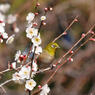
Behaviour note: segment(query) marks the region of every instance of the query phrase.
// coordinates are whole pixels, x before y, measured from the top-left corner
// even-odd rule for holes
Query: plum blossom
[[[15,35],[14,34],[12,35],[7,39],[6,44],[11,44],[14,40]]]
[[[0,20],[0,26],[5,26],[5,22],[2,20]]]
[[[37,46],[35,51],[35,55],[36,54],[40,55],[42,52],[42,47],[41,46]],[[32,52],[34,52],[34,47],[33,45]]]
[[[4,13],[6,13],[10,8],[10,4],[6,3],[8,4],[0,4],[0,11]]]
[[[15,27],[14,30],[15,33],[17,33],[21,30],[17,27]]]
[[[11,68],[16,69],[16,62],[12,62],[11,64]]]
[[[26,19],[28,22],[29,24],[32,20],[33,22],[33,20],[35,16],[35,14],[31,12],[30,13],[29,12],[26,18]]]
[[[20,75],[22,79],[29,79],[30,78],[30,74],[31,68],[30,66],[26,67],[27,66],[23,66],[19,72]]]
[[[5,32],[1,32],[0,35],[0,41],[2,44],[3,40],[3,39],[7,39],[8,38],[8,34]]]
[[[35,73],[38,69],[38,67],[36,61],[33,61],[32,65],[32,69]]]
[[[22,51],[18,50],[15,55],[15,61],[18,61],[21,54],[21,52]]]
[[[12,79],[14,81],[22,79],[21,78],[21,77],[18,72],[17,72],[13,74]]]
[[[46,16],[41,16],[41,21],[42,21],[46,20]]]
[[[12,24],[13,23],[17,20],[17,16],[15,15],[10,14],[9,16],[8,14],[7,22],[8,24]]]
[[[46,83],[41,89],[43,90],[40,92],[40,95],[47,95],[50,91],[50,89]]]
[[[36,36],[34,36],[32,40],[31,40],[34,46],[39,46],[40,45],[42,41],[41,40],[40,35]]]
[[[26,34],[27,32],[26,36],[31,39],[32,37],[37,35],[38,31],[38,29],[29,27],[26,29]]]
[[[4,33],[5,31],[4,27],[1,25],[0,26],[0,33]]]
[[[6,19],[5,15],[0,12],[0,19],[1,21],[5,21],[5,17]]]
[[[20,50],[18,50],[15,55],[15,62],[16,60],[18,64],[19,63],[25,60],[26,59],[26,55],[22,55]]]
[[[36,86],[36,82],[32,79],[28,80],[27,80],[25,85],[26,89],[31,90],[29,91],[34,90],[32,89]]]

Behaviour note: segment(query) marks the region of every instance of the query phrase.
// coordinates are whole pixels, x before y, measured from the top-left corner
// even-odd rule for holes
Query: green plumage
[[[40,62],[40,67],[46,67],[50,65],[50,62],[51,64],[53,60],[55,55],[56,49],[60,47],[59,46],[57,43],[52,43],[54,42],[50,43],[49,43],[43,51],[42,53],[38,58],[39,64]]]

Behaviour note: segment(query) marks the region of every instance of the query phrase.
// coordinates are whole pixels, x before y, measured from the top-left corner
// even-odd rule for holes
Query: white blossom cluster
[[[9,4],[0,4],[0,43],[3,43],[3,40],[8,38],[8,35],[5,31],[5,22],[6,16],[5,18],[5,13],[9,10],[10,6]]]
[[[5,24],[3,20],[1,18],[0,20],[0,43],[3,43],[3,40],[8,38],[8,35],[5,31]]]
[[[8,14],[10,15],[6,16],[6,11],[7,13],[11,6],[9,5],[11,4],[6,3],[7,4],[0,4],[0,43],[3,43],[3,40],[6,39],[7,39],[6,44],[11,44],[14,40],[15,34],[11,35],[8,39],[8,35],[5,31],[5,23],[12,24],[15,22],[16,22],[16,15]],[[19,32],[19,28],[17,27],[15,27],[14,32]]]
[[[5,13],[10,9],[10,4],[6,3],[7,4],[0,4],[0,12]]]
[[[40,95],[47,95],[50,91],[50,89],[46,83],[41,89]]]
[[[37,63],[35,59],[34,59],[32,63],[32,68],[29,66],[22,66],[20,70],[20,71],[17,72],[13,74],[13,78],[12,79],[17,82],[22,83],[22,82],[26,82],[25,87],[26,89],[31,91],[36,85],[36,83],[33,79],[33,78],[36,73],[36,72],[38,69]],[[38,29],[32,26],[34,25],[32,24],[36,24],[36,22],[34,22],[35,14],[33,13],[29,13],[26,18],[26,19],[28,23],[26,30],[26,37],[30,39],[33,44],[31,52],[36,54],[39,55],[42,51],[42,47],[40,46],[42,41],[41,42],[40,33],[38,33]],[[17,63],[23,63],[29,55],[23,55],[19,49],[15,55],[15,62],[11,63],[11,68],[16,69],[17,67]]]
[[[20,83],[26,82],[25,87],[26,89],[31,90],[36,86],[36,82],[32,78],[34,77],[34,72],[37,71],[37,64],[35,62],[33,62],[33,68],[32,69],[33,69],[33,71],[32,74],[31,74],[31,67],[30,66],[23,66],[19,72],[16,72],[13,74],[13,78],[12,79],[14,81]],[[13,62],[13,65],[16,65],[15,62]],[[14,67],[16,68],[15,66]],[[31,75],[30,75],[31,74]],[[31,77],[31,78],[30,78]]]
[[[35,54],[38,54],[38,56],[41,52],[42,54],[42,47],[40,46],[41,42],[42,42],[40,37],[40,33],[38,33],[38,29],[33,26],[35,22],[36,23],[35,21],[34,23],[35,14],[30,12],[27,16],[26,19],[28,23],[28,25],[26,29],[26,37],[30,39],[33,44],[32,52],[33,52],[35,47],[36,47]]]
[[[11,63],[10,68],[15,69],[17,69],[18,65],[17,67],[17,64],[20,63],[20,68],[21,66],[20,70],[19,70],[13,74],[12,79],[14,81],[18,83],[24,83],[25,81],[25,89],[29,90],[29,91],[33,90],[36,85],[37,84],[35,80],[33,79],[35,75],[38,70],[38,66],[35,57],[32,62],[32,67],[29,65],[23,65],[23,64],[27,59],[29,56],[28,54],[24,54],[19,50],[18,50],[15,55],[15,57],[14,62]],[[42,49],[41,44],[42,41],[40,37],[39,29],[38,29],[34,27],[38,24],[34,21],[35,15],[35,14],[30,12],[27,16],[26,19],[28,23],[26,30],[26,37],[30,39],[33,44],[32,47],[32,49],[28,52],[33,53],[37,55],[40,55],[42,53]],[[47,84],[45,85],[42,87],[41,86],[41,91],[40,95],[47,95],[49,93],[50,89]],[[8,18],[8,23],[10,24],[16,21],[16,18],[12,17],[12,15],[8,16],[9,20]],[[14,39],[15,35],[14,34],[8,38],[6,42],[8,44],[12,43]],[[45,20],[46,18],[45,16],[41,16],[41,21]],[[11,21],[11,18],[13,18],[13,21]]]

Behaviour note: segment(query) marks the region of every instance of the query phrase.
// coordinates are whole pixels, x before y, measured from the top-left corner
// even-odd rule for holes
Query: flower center
[[[31,29],[30,32],[31,36],[33,33],[33,31]]]
[[[32,86],[32,82],[29,82],[29,85]]]
[[[36,38],[35,41],[38,42],[41,40],[38,38]]]
[[[25,71],[24,74],[27,75],[27,71]]]

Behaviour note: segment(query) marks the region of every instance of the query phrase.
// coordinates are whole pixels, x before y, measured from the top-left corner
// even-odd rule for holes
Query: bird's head
[[[49,44],[48,45],[53,49],[55,49],[60,48],[58,44],[57,43],[53,43],[53,42]]]
[[[54,55],[55,54],[55,50],[58,48],[60,48],[58,44],[56,43],[50,42],[52,43],[50,43],[46,46],[45,50],[47,50],[49,54]]]

